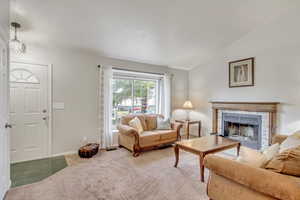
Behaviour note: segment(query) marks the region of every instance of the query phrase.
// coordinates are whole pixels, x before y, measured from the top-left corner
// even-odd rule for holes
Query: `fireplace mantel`
[[[254,112],[276,112],[277,110],[277,104],[278,106],[279,102],[238,102],[220,101],[211,101],[213,110],[214,109],[233,110],[245,111]]]
[[[270,140],[269,143],[271,143],[271,139],[272,137],[276,132],[276,126],[277,118],[276,120],[277,112],[277,105],[281,103],[277,102],[244,102],[224,101],[211,101],[212,105],[212,112],[213,110],[212,117],[212,129],[213,133],[217,133],[218,131],[218,111],[221,110],[234,110],[238,111],[257,112],[263,112],[268,113],[269,117],[269,136]]]

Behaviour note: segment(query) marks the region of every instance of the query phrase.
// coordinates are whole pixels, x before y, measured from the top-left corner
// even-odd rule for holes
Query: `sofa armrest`
[[[281,135],[277,134],[273,136],[272,139],[272,144],[276,144],[277,143],[281,144],[288,136],[289,135]]]
[[[204,162],[206,167],[213,171],[214,173],[224,177],[254,190],[261,193],[280,199],[285,200],[300,200],[300,179],[292,177],[273,172],[265,169],[253,167],[236,161],[224,158],[214,155],[207,155]]]
[[[138,134],[137,130],[127,125],[120,124],[117,126],[117,130],[118,129],[120,134],[124,134],[138,138],[139,134]]]

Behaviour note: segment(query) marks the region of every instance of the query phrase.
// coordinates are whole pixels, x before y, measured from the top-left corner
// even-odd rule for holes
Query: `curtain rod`
[[[157,75],[164,75],[164,73],[160,73],[150,72],[141,71],[128,69],[120,68],[116,67],[112,67],[112,69],[123,71],[127,71],[141,73],[145,73]],[[100,66],[102,65],[98,65],[98,68],[102,67]]]

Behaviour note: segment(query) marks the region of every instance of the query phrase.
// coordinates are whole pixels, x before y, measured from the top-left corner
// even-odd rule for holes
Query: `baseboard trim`
[[[5,199],[6,191],[0,191],[0,199],[4,200]]]
[[[14,162],[11,162],[11,164],[13,164],[23,162],[35,160],[37,160],[49,158],[61,156],[73,154],[77,154],[77,151],[67,151],[69,152],[65,152],[54,154],[41,157],[38,157],[34,159],[30,160],[22,160]]]
[[[12,183],[10,179],[7,187],[9,189],[10,188]]]
[[[73,154],[77,154],[79,152],[75,151],[67,151],[69,152],[65,152],[54,154],[53,154],[49,157],[55,157],[67,155]]]
[[[6,198],[7,193],[11,186],[11,181],[10,179],[6,185],[5,184],[4,190],[3,192],[2,190],[3,194],[0,194],[0,199],[4,199],[3,200]]]

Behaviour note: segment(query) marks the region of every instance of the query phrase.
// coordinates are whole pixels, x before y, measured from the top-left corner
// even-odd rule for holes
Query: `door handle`
[[[44,117],[41,119],[46,120],[47,120],[47,117]]]
[[[6,130],[8,128],[12,128],[12,125],[7,123],[5,125]]]

